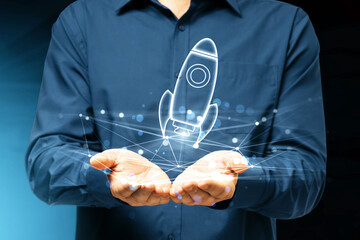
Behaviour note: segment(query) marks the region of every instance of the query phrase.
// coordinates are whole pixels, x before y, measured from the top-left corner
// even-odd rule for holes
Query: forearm
[[[300,217],[311,211],[317,204],[322,194],[325,183],[325,156],[315,155],[284,150],[286,151],[279,151],[263,158],[251,159],[248,170],[240,175],[237,184],[235,193],[232,199],[218,204],[217,208],[240,208],[256,212],[269,217],[281,219],[287,219]]]
[[[26,168],[31,187],[34,193],[43,201],[49,204],[67,204],[81,206],[114,207],[125,204],[112,196],[107,183],[106,175],[101,171],[96,170],[90,167],[88,154],[93,155],[97,152],[83,148],[85,142],[79,141],[63,135],[52,135],[39,138],[29,149],[27,156],[27,164]]]

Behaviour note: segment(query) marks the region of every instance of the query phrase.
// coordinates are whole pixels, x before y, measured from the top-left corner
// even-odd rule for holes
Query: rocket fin
[[[209,107],[209,108],[202,124],[201,124],[198,138],[195,144],[197,144],[201,142],[207,135],[212,129],[216,121],[218,114],[218,108],[217,104],[211,104]]]
[[[171,113],[170,108],[173,95],[169,90],[166,90],[162,96],[159,105],[159,110],[158,112],[159,116],[159,120],[160,126],[162,133],[162,135],[165,139],[166,135],[165,132],[167,123],[169,120],[171,116]]]

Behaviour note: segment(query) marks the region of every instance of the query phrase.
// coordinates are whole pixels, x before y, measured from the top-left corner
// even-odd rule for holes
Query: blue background
[[[50,37],[50,29],[61,10],[73,1],[67,0],[0,0],[0,180],[0,240],[37,239],[74,239],[75,230],[76,210],[74,206],[49,206],[37,199],[31,192],[25,172],[25,153],[35,113],[44,60]],[[358,103],[360,71],[358,65],[360,61],[360,4],[358,0],[337,1],[333,0],[289,0],[288,2],[302,7],[309,15],[317,32],[321,46],[321,63],[327,132],[328,157],[327,184],[324,195],[319,205],[313,212],[302,218],[289,221],[278,221],[278,239],[318,239],[357,239],[356,236],[360,236],[360,211],[359,207],[360,197],[360,165],[358,148],[360,144],[360,129],[357,124],[360,114]]]
[[[25,162],[24,158],[34,118],[41,79],[43,64],[49,41],[51,25],[58,13],[69,1],[56,4],[52,1],[41,3],[41,1],[0,1],[0,8],[0,143],[1,156],[0,167],[0,239],[4,240],[11,239],[35,239],[39,240],[60,239],[74,239],[75,232],[76,210],[75,206],[49,206],[37,199],[30,189],[25,172]]]

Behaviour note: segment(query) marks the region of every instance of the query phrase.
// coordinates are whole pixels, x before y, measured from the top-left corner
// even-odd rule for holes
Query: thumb
[[[103,170],[107,168],[112,168],[116,166],[117,166],[118,162],[119,161],[117,161],[122,150],[118,149],[111,149],[95,155],[90,159],[90,163],[92,167],[99,170]]]
[[[233,154],[233,155],[229,161],[229,168],[237,174],[238,174],[242,173],[246,171],[248,167],[248,162],[246,158],[242,155],[238,153],[237,154]]]

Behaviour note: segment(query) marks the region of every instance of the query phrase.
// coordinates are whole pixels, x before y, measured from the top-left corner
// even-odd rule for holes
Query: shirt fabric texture
[[[52,37],[46,59],[37,112],[26,160],[26,168],[31,188],[38,197],[49,204],[64,204],[77,205],[77,224],[76,239],[229,239],[276,239],[276,219],[288,219],[300,217],[311,211],[319,201],[325,185],[326,154],[324,120],[319,62],[319,43],[307,14],[299,8],[282,2],[267,0],[193,0],[189,10],[179,20],[165,7],[155,0],[80,0],[73,3],[62,12],[52,29]],[[137,144],[145,142],[144,156],[150,159],[153,155],[145,149],[155,150],[159,145],[158,137],[148,134],[145,130],[161,134],[158,119],[158,107],[161,96],[168,89],[173,90],[180,69],[188,53],[197,42],[204,38],[210,38],[215,42],[218,52],[218,75],[213,99],[218,99],[219,112],[217,125],[204,140],[233,145],[232,139],[237,138],[243,153],[254,167],[240,175],[234,197],[212,207],[183,205],[172,203],[151,207],[132,207],[112,196],[104,172],[93,169],[89,164],[89,156],[110,148],[119,148],[127,146],[129,150],[137,151],[141,148]],[[184,145],[174,147],[174,151],[181,154],[182,163],[198,159],[208,153],[222,148],[214,145],[199,143],[203,151]],[[144,131],[140,133],[130,129],[140,122]],[[172,154],[167,151],[158,158],[172,159]],[[167,171],[170,178],[175,178],[180,171]],[[139,113],[144,118],[136,119]]]

